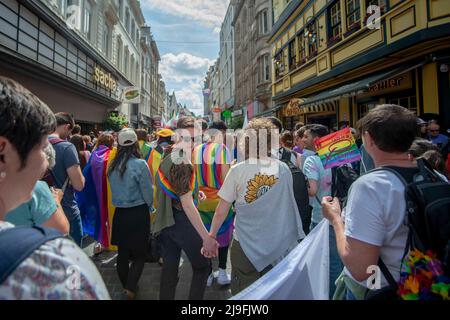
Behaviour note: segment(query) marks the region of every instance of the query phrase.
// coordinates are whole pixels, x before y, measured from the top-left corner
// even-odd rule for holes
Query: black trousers
[[[175,224],[168,228],[163,229],[160,235],[160,239],[162,247],[163,262],[160,286],[160,300],[175,300],[176,287],[179,279],[178,275],[181,250],[185,252],[191,264],[193,272],[190,289],[189,300],[203,300],[207,279],[211,271],[211,261],[203,256],[200,252],[203,244],[202,240],[184,212],[173,208]]]
[[[127,289],[135,293],[137,286],[139,280],[142,274],[145,262],[146,256],[146,252],[142,248],[136,249],[131,249],[123,246],[119,246],[118,249],[117,266],[117,270],[119,278],[124,289]],[[130,259],[131,261],[131,267],[130,264]]]
[[[226,269],[227,265],[227,258],[228,254],[229,246],[225,246],[227,247],[223,247],[219,248],[218,256],[219,264],[219,268],[222,269]]]

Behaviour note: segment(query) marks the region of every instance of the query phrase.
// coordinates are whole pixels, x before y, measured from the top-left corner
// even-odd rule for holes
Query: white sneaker
[[[227,273],[225,269],[219,269],[218,279],[217,280],[218,284],[223,285],[229,285],[231,282],[231,276]]]
[[[207,285],[209,288],[212,284],[215,278],[216,279],[218,276],[218,272],[216,271],[217,272],[212,272],[209,276],[207,281]]]

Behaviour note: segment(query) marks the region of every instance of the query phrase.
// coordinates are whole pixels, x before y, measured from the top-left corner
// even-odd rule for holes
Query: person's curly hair
[[[277,126],[275,125],[269,120],[265,118],[257,118],[250,121],[244,130],[244,134],[239,137],[238,143],[241,151],[244,151],[245,159],[254,158],[255,155],[258,160],[261,156],[260,145],[264,145],[266,146],[267,156],[270,157],[271,155],[271,143],[273,138],[274,131],[278,130]],[[256,149],[257,155],[251,154],[249,153],[255,150],[250,150],[250,146],[255,143],[256,141]],[[264,137],[259,136],[264,130],[266,134],[266,141],[262,141],[265,143],[261,144],[260,139]]]

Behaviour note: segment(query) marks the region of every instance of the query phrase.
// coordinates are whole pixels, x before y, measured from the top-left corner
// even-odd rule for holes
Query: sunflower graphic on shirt
[[[246,203],[251,203],[258,199],[266,193],[277,183],[278,179],[274,175],[258,174],[255,177],[247,182],[247,191],[245,197]]]

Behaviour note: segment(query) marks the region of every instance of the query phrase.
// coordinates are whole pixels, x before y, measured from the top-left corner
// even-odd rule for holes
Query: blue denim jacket
[[[117,167],[109,176],[112,195],[112,202],[114,206],[121,208],[126,208],[138,206],[146,203],[151,209],[153,204],[153,188],[151,175],[147,163],[143,160],[133,157],[126,163],[127,168],[122,178]]]

